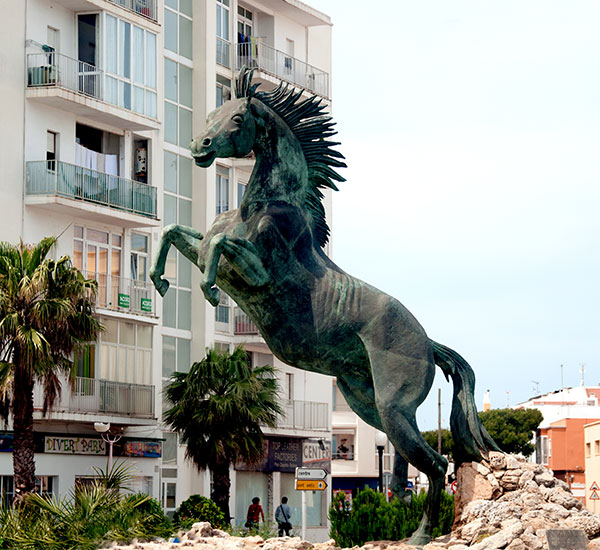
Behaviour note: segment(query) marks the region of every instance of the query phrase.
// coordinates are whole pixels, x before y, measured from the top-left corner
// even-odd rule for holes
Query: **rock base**
[[[451,533],[439,538],[424,546],[423,550],[497,550],[548,550],[546,529],[583,529],[589,540],[588,550],[600,550],[600,516],[590,513],[572,494],[567,484],[555,478],[549,469],[503,453],[491,452],[489,458],[481,463],[464,463],[457,471],[458,491],[455,502],[456,507],[455,520]],[[148,543],[135,543],[125,546],[119,546],[119,550],[174,550],[178,549],[213,550],[339,550],[333,540],[323,543],[313,544],[296,537],[283,537],[264,540],[259,536],[239,538],[213,528],[207,523],[196,523],[190,531],[182,535],[179,543],[156,542]],[[378,541],[366,543],[361,550],[410,550],[416,548],[397,541]]]

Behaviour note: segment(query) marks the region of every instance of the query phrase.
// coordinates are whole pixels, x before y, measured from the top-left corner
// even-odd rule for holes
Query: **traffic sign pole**
[[[302,540],[306,540],[307,515],[307,502],[306,491],[302,491]]]

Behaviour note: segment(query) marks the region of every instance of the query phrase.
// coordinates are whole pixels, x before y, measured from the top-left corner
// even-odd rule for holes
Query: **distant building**
[[[552,469],[556,477],[568,483],[574,495],[585,503],[586,489],[584,438],[584,426],[600,419],[600,387],[579,386],[574,388],[567,388],[535,397],[514,407],[516,409],[534,408],[543,413],[543,420],[536,433],[536,449],[533,457],[535,461]]]
[[[596,514],[600,514],[600,420],[584,426],[585,464],[585,499],[586,507],[592,512]]]

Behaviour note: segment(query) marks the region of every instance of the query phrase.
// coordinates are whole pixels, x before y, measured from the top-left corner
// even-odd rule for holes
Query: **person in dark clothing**
[[[286,503],[288,502],[288,498],[284,496],[281,500],[281,504],[277,508],[275,514],[275,518],[277,522],[278,526],[278,535],[281,537],[284,531],[286,536],[290,536],[290,532],[292,528],[292,525],[290,519],[291,515],[291,511],[290,506]]]

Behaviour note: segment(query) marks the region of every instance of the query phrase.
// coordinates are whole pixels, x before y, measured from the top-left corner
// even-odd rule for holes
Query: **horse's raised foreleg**
[[[269,277],[257,253],[255,246],[250,242],[244,239],[231,237],[221,233],[211,239],[205,261],[206,267],[201,287],[207,300],[215,307],[220,303],[220,290],[215,286],[219,260],[222,255],[226,258],[234,270],[249,286],[262,286],[268,281]]]
[[[169,281],[163,278],[167,256],[170,249],[171,245],[175,246],[183,255],[198,266],[198,249],[199,243],[204,237],[200,232],[190,227],[177,225],[172,224],[165,227],[162,232],[158,250],[155,256],[150,272],[150,278],[161,296],[165,295],[170,285]]]

